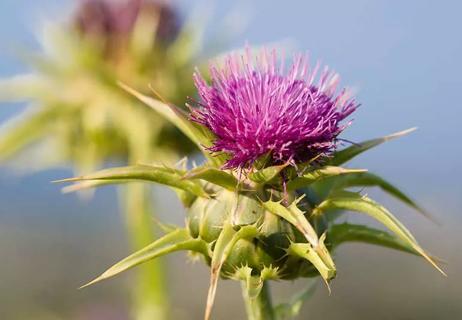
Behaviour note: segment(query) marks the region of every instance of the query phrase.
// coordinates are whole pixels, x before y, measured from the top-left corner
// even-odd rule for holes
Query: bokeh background
[[[299,319],[462,319],[462,258],[460,247],[462,243],[462,150],[461,137],[462,39],[461,1],[410,1],[367,0],[337,1],[242,1],[223,0],[206,2],[201,20],[210,14],[209,29],[228,18],[228,31],[236,35],[228,48],[240,47],[247,41],[252,44],[280,42],[293,48],[309,51],[314,58],[319,58],[341,74],[343,83],[355,88],[362,106],[356,114],[354,123],[343,136],[355,142],[415,126],[420,128],[410,136],[388,143],[357,159],[353,164],[383,175],[409,193],[439,220],[439,226],[376,191],[369,191],[392,210],[414,233],[424,247],[445,260],[448,278],[444,278],[421,259],[381,248],[356,244],[346,245],[337,252],[338,277],[332,284],[332,296],[320,283],[312,298],[303,307]],[[83,203],[76,195],[61,195],[59,186],[50,184],[51,180],[69,176],[71,172],[65,168],[22,176],[8,168],[0,167],[0,319],[58,319],[107,320],[128,319],[130,273],[84,290],[75,289],[129,253],[122,217],[118,211],[115,189],[103,188],[92,199]],[[1,0],[0,5],[0,77],[6,77],[27,69],[16,56],[17,48],[31,50],[37,49],[35,35],[42,21],[65,18],[74,3],[69,0]],[[202,317],[208,282],[208,269],[201,264],[189,262],[183,253],[168,258],[171,294],[174,305],[174,319],[198,319]],[[238,283],[221,280],[214,314],[216,319],[244,319],[244,312]],[[164,221],[182,224],[183,212],[173,193],[154,187]],[[275,300],[287,298],[288,293],[304,288],[306,280],[291,284],[275,283]],[[0,121],[8,119],[24,106],[17,104],[2,104],[0,108]],[[197,2],[183,0],[175,3],[185,16]]]

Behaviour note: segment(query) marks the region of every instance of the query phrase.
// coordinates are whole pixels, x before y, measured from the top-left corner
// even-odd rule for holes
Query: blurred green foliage
[[[131,0],[121,2],[108,0],[80,1],[74,13],[65,24],[50,22],[46,24],[40,38],[41,50],[37,53],[26,53],[22,56],[32,69],[29,73],[0,80],[0,100],[25,102],[30,106],[0,127],[0,161],[28,170],[39,170],[59,166],[70,166],[76,174],[88,173],[110,162],[129,164],[157,161],[171,163],[195,149],[179,131],[150,108],[139,102],[120,88],[119,83],[126,83],[146,93],[152,89],[161,97],[170,103],[184,106],[187,97],[193,95],[193,85],[191,75],[195,66],[200,64],[202,45],[202,28],[189,23],[184,23],[175,8],[164,2]],[[164,273],[159,263],[153,263],[139,270],[134,293],[133,307],[135,319],[166,319],[168,311],[167,292]],[[121,190],[121,206],[125,212],[126,224],[132,246],[137,249],[154,240],[152,198],[148,187],[130,184]]]

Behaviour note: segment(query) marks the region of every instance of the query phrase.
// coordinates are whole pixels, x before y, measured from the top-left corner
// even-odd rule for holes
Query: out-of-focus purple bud
[[[157,0],[129,0],[125,1],[107,0],[80,0],[80,4],[77,8],[74,18],[74,24],[78,32],[83,36],[91,38],[102,38],[108,42],[111,48],[111,42],[123,39],[129,39],[134,29],[139,18],[152,19],[152,23],[157,25],[156,34],[154,35],[156,39],[164,43],[171,43],[177,36],[181,27],[181,22],[177,13],[171,5],[165,1]]]

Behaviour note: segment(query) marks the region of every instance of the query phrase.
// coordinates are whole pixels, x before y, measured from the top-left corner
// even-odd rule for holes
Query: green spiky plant
[[[203,47],[201,25],[183,24],[172,8],[159,2],[131,0],[125,2],[126,7],[114,17],[109,10],[116,6],[110,1],[95,1],[82,1],[69,24],[47,24],[41,39],[41,53],[23,55],[33,68],[32,72],[0,81],[0,100],[6,102],[27,101],[30,106],[17,117],[4,124],[0,132],[0,161],[27,169],[39,170],[60,166],[70,166],[76,174],[88,173],[100,168],[108,162],[129,164],[159,162],[172,163],[193,150],[181,133],[170,124],[117,86],[117,81],[121,80],[139,89],[146,91],[148,82],[163,98],[178,104],[184,104],[185,97],[192,94],[193,86],[189,78],[194,66],[200,62]],[[152,218],[153,213],[151,192],[143,184],[132,184],[120,189],[120,197],[130,240],[135,251],[156,239]],[[154,262],[138,271],[135,295],[135,319],[163,319],[167,317],[168,303],[166,294],[165,275],[161,264]],[[130,26],[120,25],[129,14],[131,19],[136,18]],[[76,191],[74,187],[64,191]]]
[[[420,212],[425,212],[402,192],[384,179],[365,170],[344,168],[347,162],[362,153],[387,141],[403,136],[414,129],[407,130],[384,137],[363,142],[332,152],[322,161],[317,157],[293,165],[291,161],[275,164],[269,153],[261,156],[249,166],[229,169],[230,154],[211,152],[219,138],[210,128],[191,120],[190,116],[180,109],[144,95],[121,83],[121,86],[181,130],[202,152],[206,160],[202,165],[187,169],[186,161],[182,161],[175,167],[160,165],[139,165],[107,169],[92,174],[63,180],[59,182],[73,182],[76,188],[86,187],[88,182],[98,185],[126,183],[137,181],[152,182],[170,187],[175,191],[186,209],[186,225],[182,227],[166,227],[166,234],[150,244],[114,265],[86,286],[110,278],[136,266],[173,252],[186,251],[203,259],[210,267],[210,284],[206,306],[205,319],[210,318],[219,277],[241,281],[248,319],[284,319],[295,315],[304,299],[311,294],[307,291],[288,302],[273,307],[269,290],[269,281],[321,277],[327,285],[336,276],[336,267],[331,253],[344,242],[362,242],[381,246],[421,256],[444,274],[431,257],[425,252],[406,228],[391,212],[367,196],[351,189],[377,187]],[[389,232],[362,225],[338,222],[338,218],[347,211],[357,212],[368,216],[383,224]]]

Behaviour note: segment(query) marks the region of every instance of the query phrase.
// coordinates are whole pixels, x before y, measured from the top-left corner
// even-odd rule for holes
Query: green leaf
[[[306,187],[315,182],[331,177],[340,175],[344,175],[362,172],[367,171],[363,169],[349,169],[333,166],[326,166],[321,168],[320,168],[304,174],[303,175],[292,180],[287,183],[287,190],[291,191],[299,189]]]
[[[100,180],[118,182],[125,182],[128,180],[141,180],[150,181],[176,188],[189,192],[197,196],[209,198],[208,194],[198,182],[190,181],[182,179],[183,171],[159,166],[137,165],[132,166],[112,168],[99,171],[95,173],[78,177],[60,180],[54,182],[70,182],[94,180]]]
[[[434,220],[426,211],[419,206],[409,197],[397,188],[387,181],[380,177],[372,173],[366,172],[356,173],[350,174],[335,180],[335,186],[338,190],[339,188],[360,187],[378,187],[389,194],[394,197],[418,211],[428,218]]]
[[[304,214],[297,206],[298,201],[302,199],[300,198],[293,202],[289,207],[285,207],[280,201],[276,202],[269,200],[262,203],[263,207],[270,212],[282,218],[297,228],[305,237],[310,244],[314,247],[318,247],[319,240],[316,232],[307,219]]]
[[[46,94],[50,92],[50,86],[48,82],[43,78],[38,75],[30,73],[32,74],[27,74],[17,75],[10,78],[4,79],[0,79],[0,101],[4,102],[17,101],[23,101],[40,98]]]
[[[187,118],[186,114],[181,110],[173,106],[164,103],[156,99],[147,96],[143,94],[123,83],[119,83],[120,87],[133,96],[150,107],[162,116],[168,120],[193,141],[196,145],[200,147],[203,137],[199,136],[192,124]]]
[[[319,252],[312,247],[309,243],[291,243],[287,251],[288,255],[302,258],[308,260],[316,268],[323,279],[327,285],[330,292],[328,282],[335,277],[336,273],[336,268],[332,261],[327,261],[321,256]]]
[[[333,209],[344,210],[348,210],[366,214],[380,222],[393,232],[398,238],[408,244],[438,270],[445,275],[445,274],[442,270],[419,245],[410,232],[402,225],[400,221],[393,216],[387,209],[365,196],[363,196],[357,193],[344,191],[334,193],[316,207],[313,211],[312,215],[317,215],[322,214],[323,211]]]
[[[325,235],[322,235],[319,239],[314,229],[306,218],[303,211],[298,208],[297,204],[302,198],[301,196],[288,207],[283,206],[280,202],[274,202],[270,200],[262,203],[264,208],[270,212],[284,219],[294,226],[304,235],[308,242],[307,244],[292,243],[288,251],[288,255],[294,255],[306,259],[312,263],[319,272],[325,281],[329,289],[328,282],[331,279],[335,276],[335,265],[327,249],[324,244]]]
[[[231,174],[222,170],[212,167],[199,167],[189,171],[185,176],[184,174],[183,179],[193,180],[194,179],[201,179],[217,185],[222,187],[231,191],[235,191],[238,184],[238,180]]]
[[[79,182],[63,187],[61,190],[64,194],[82,191],[84,190],[96,188],[108,185],[127,183],[131,182],[133,181],[127,180],[88,180],[86,181]]]
[[[271,181],[277,177],[283,169],[287,167],[289,165],[287,164],[282,164],[284,165],[271,166],[254,172],[249,174],[248,178],[252,181],[262,185],[267,183]]]
[[[45,108],[45,109],[38,111],[31,109],[21,114],[20,116],[9,121],[4,125],[2,127],[0,131],[0,159],[5,159],[14,155],[28,145],[39,139],[50,131],[51,124],[53,124],[55,119],[58,114],[58,110],[55,108]]]
[[[146,96],[123,83],[119,83],[120,87],[133,96],[150,107],[176,127],[192,141],[212,163],[218,166],[222,165],[224,162],[223,156],[217,155],[212,157],[210,153],[206,148],[211,147],[215,138],[212,132],[205,127],[191,121],[185,112],[175,106],[166,104],[156,99]]]
[[[198,252],[208,255],[208,247],[207,243],[199,239],[192,239],[186,229],[178,229],[167,234],[161,238],[117,263],[110,268],[94,280],[83,286],[80,288],[83,288],[106,279],[110,278],[142,263],[167,254],[177,251],[185,250]]]
[[[307,288],[300,292],[295,295],[290,301],[286,303],[282,303],[276,306],[274,309],[277,319],[281,320],[288,319],[292,319],[296,317],[300,312],[303,303],[313,296],[316,288],[315,284],[307,286]]]
[[[223,265],[237,241],[241,239],[249,239],[257,236],[258,232],[256,226],[252,225],[243,226],[237,232],[230,222],[225,223],[221,232],[215,244],[211,262],[211,274],[205,316],[205,320],[210,319],[211,312],[215,298],[219,275]]]
[[[347,162],[358,155],[370,149],[383,143],[408,134],[416,130],[416,128],[412,128],[405,130],[386,136],[362,142],[358,144],[355,144],[347,148],[334,153],[333,157],[329,162],[331,165],[338,166],[343,164]]]
[[[351,224],[347,223],[340,224],[337,224],[330,227],[327,234],[329,243],[335,248],[341,244],[347,242],[359,242],[371,244],[389,248],[418,255],[419,254],[412,246],[393,235],[385,231],[376,229],[362,225]]]

